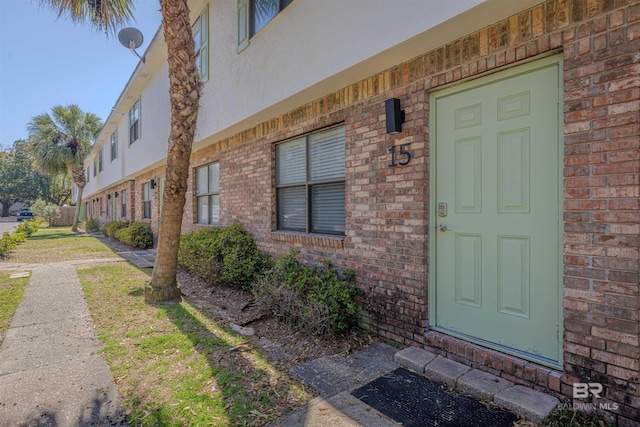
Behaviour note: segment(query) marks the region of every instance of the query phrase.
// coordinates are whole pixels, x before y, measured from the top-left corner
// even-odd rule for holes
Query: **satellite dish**
[[[119,31],[118,38],[121,44],[125,47],[129,49],[144,63],[144,59],[134,50],[141,46],[143,42],[143,36],[141,32],[137,29],[132,27],[126,27]]]

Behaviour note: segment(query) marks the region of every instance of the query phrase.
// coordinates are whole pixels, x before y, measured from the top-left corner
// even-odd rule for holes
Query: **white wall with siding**
[[[542,1],[534,0],[295,0],[250,40],[249,45],[238,53],[238,0],[192,0],[190,4],[192,23],[209,3],[209,81],[204,84],[195,139],[197,149],[277,116],[407,60]],[[101,145],[105,146],[105,160],[102,174],[96,179],[92,174],[85,196],[164,163],[170,126],[166,53],[166,45],[161,34],[156,36],[145,53],[145,63],[140,63],[120,96],[86,164],[90,166]],[[141,138],[129,147],[128,141],[128,113],[133,103],[142,95],[141,122]],[[117,125],[119,130],[119,158],[111,164],[108,159],[109,137]]]

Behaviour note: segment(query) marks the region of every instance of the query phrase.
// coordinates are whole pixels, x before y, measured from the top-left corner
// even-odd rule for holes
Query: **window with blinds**
[[[197,211],[196,220],[198,224],[218,225],[220,221],[219,163],[213,163],[199,168],[195,170],[196,183],[195,187],[197,204]]]
[[[345,131],[344,126],[339,126],[276,145],[276,184],[278,229],[311,233],[344,234],[345,230]]]

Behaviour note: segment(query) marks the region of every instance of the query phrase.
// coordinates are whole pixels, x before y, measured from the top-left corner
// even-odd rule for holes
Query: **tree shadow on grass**
[[[232,425],[263,425],[296,407],[295,402],[290,401],[292,390],[291,386],[292,380],[278,371],[258,352],[254,350],[252,345],[243,337],[218,325],[219,320],[209,313],[203,312],[190,305],[191,309],[211,323],[210,326],[205,324],[181,303],[165,304],[157,304],[164,310],[167,316],[190,341],[196,351],[205,357],[210,367],[216,388],[220,391],[225,412]],[[302,385],[295,383],[294,388],[298,391],[302,389]]]

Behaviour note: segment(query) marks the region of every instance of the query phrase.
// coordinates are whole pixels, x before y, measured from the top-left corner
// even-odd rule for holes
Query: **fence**
[[[62,206],[58,209],[60,209],[60,217],[51,224],[49,225],[56,226],[69,226],[73,224],[73,222],[75,211],[75,206]]]

